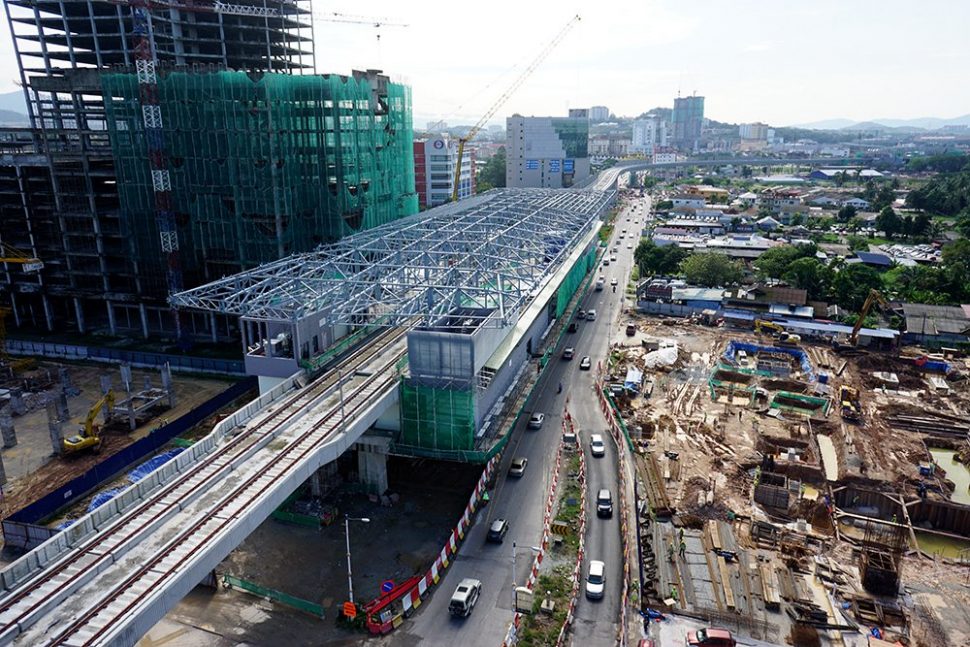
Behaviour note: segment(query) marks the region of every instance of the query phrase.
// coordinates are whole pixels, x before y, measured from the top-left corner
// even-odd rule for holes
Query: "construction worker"
[[[674,547],[673,543],[669,543],[667,551],[668,555],[668,561],[672,563],[674,560]]]
[[[683,543],[685,535],[685,533],[684,528],[680,528],[679,531],[679,540]]]
[[[483,506],[485,506],[489,503],[490,499],[490,496],[487,490],[483,493],[482,499],[483,503]]]
[[[679,553],[681,558],[685,560],[686,554],[686,545],[685,541],[681,540]]]

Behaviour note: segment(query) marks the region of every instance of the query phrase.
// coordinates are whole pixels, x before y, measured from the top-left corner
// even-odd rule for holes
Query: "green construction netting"
[[[584,278],[589,271],[595,267],[597,261],[596,250],[592,249],[579,258],[570,270],[560,286],[557,293],[556,312],[556,318],[561,317],[566,310],[572,298],[576,291],[582,284]]]
[[[473,392],[408,384],[406,380],[401,383],[400,405],[401,419],[401,444],[432,450],[448,451],[461,450],[471,450],[474,444],[475,424]]]
[[[414,186],[410,88],[392,82],[377,90],[367,79],[329,75],[252,74],[224,71],[161,73],[158,80],[158,97],[163,125],[163,146],[171,178],[171,208],[177,220],[181,262],[186,285],[196,284],[288,255],[313,249],[317,245],[418,212]],[[164,265],[155,213],[155,200],[137,79],[134,74],[109,73],[102,76],[108,130],[115,162],[125,234],[132,238],[141,273],[164,280]]]

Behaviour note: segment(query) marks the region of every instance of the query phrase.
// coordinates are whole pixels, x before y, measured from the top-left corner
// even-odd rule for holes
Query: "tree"
[[[893,210],[891,206],[886,206],[879,212],[875,222],[877,229],[883,231],[888,239],[892,239],[897,234],[903,232],[903,223],[897,213]]]
[[[846,223],[857,215],[857,211],[855,207],[851,205],[844,205],[837,213],[836,220],[841,223]]]
[[[491,158],[486,161],[478,175],[476,192],[481,193],[493,188],[500,188],[506,186],[506,149],[502,145]]]
[[[800,213],[796,213],[791,219],[790,224],[793,226],[798,226],[803,224],[805,220],[805,216]]]
[[[827,294],[833,277],[833,272],[815,257],[804,257],[793,261],[780,277],[793,287],[805,289],[808,293],[810,299],[821,299]]]
[[[882,278],[878,271],[861,263],[843,266],[835,275],[832,281],[832,293],[837,303],[844,308],[851,311],[858,311],[864,303],[871,289],[882,289]]]
[[[960,234],[966,238],[970,238],[970,208],[966,208],[960,212],[955,223],[956,229]]]
[[[883,274],[883,281],[888,291],[901,301],[939,305],[956,302],[950,293],[950,286],[943,270],[937,267],[918,265],[914,266],[897,266]]]
[[[970,275],[970,240],[963,238],[944,246],[942,253],[941,267],[949,287],[949,293],[954,300],[965,304],[970,298],[970,283],[967,279]]]
[[[867,237],[858,235],[849,235],[847,238],[847,244],[852,252],[861,251],[868,251],[869,247],[869,241]]]
[[[873,200],[869,200],[870,203],[873,210],[877,211],[893,204],[895,200],[895,193],[891,185],[887,183],[881,186],[876,193]]]
[[[741,264],[722,254],[711,252],[692,254],[681,262],[680,269],[689,283],[709,287],[717,287],[729,285],[741,281],[743,271]]]
[[[816,244],[807,244],[803,245],[782,245],[770,248],[753,262],[759,276],[763,278],[781,278],[783,274],[791,263],[801,258],[814,257],[818,250]]]
[[[653,275],[666,275],[676,273],[681,262],[689,255],[687,251],[675,245],[657,246],[651,239],[640,241],[634,253],[634,259],[637,264],[641,277]]]
[[[927,237],[930,235],[932,228],[932,219],[927,213],[918,213],[912,222],[912,230],[911,235],[915,237]]]

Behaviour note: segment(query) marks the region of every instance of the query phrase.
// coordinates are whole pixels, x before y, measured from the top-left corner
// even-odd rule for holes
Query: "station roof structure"
[[[558,268],[612,202],[613,193],[593,190],[497,189],[469,199],[439,207],[346,237],[309,253],[293,255],[168,297],[172,306],[235,315],[255,320],[296,322],[311,316],[320,316],[326,325],[367,323],[390,326],[403,323],[447,329],[450,325],[502,327],[513,324],[518,314]]]

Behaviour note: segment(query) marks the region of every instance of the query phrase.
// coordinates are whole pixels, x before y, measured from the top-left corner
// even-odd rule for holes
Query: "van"
[[[586,320],[589,321],[594,321],[596,317],[596,310],[594,309],[590,309],[586,314]]]
[[[452,596],[449,605],[449,612],[452,616],[461,617],[466,617],[470,615],[480,596],[482,584],[479,580],[471,578],[464,578],[459,584]]]
[[[604,288],[605,283],[605,279],[603,277],[599,277],[596,282],[595,289],[597,291],[602,291]]]

